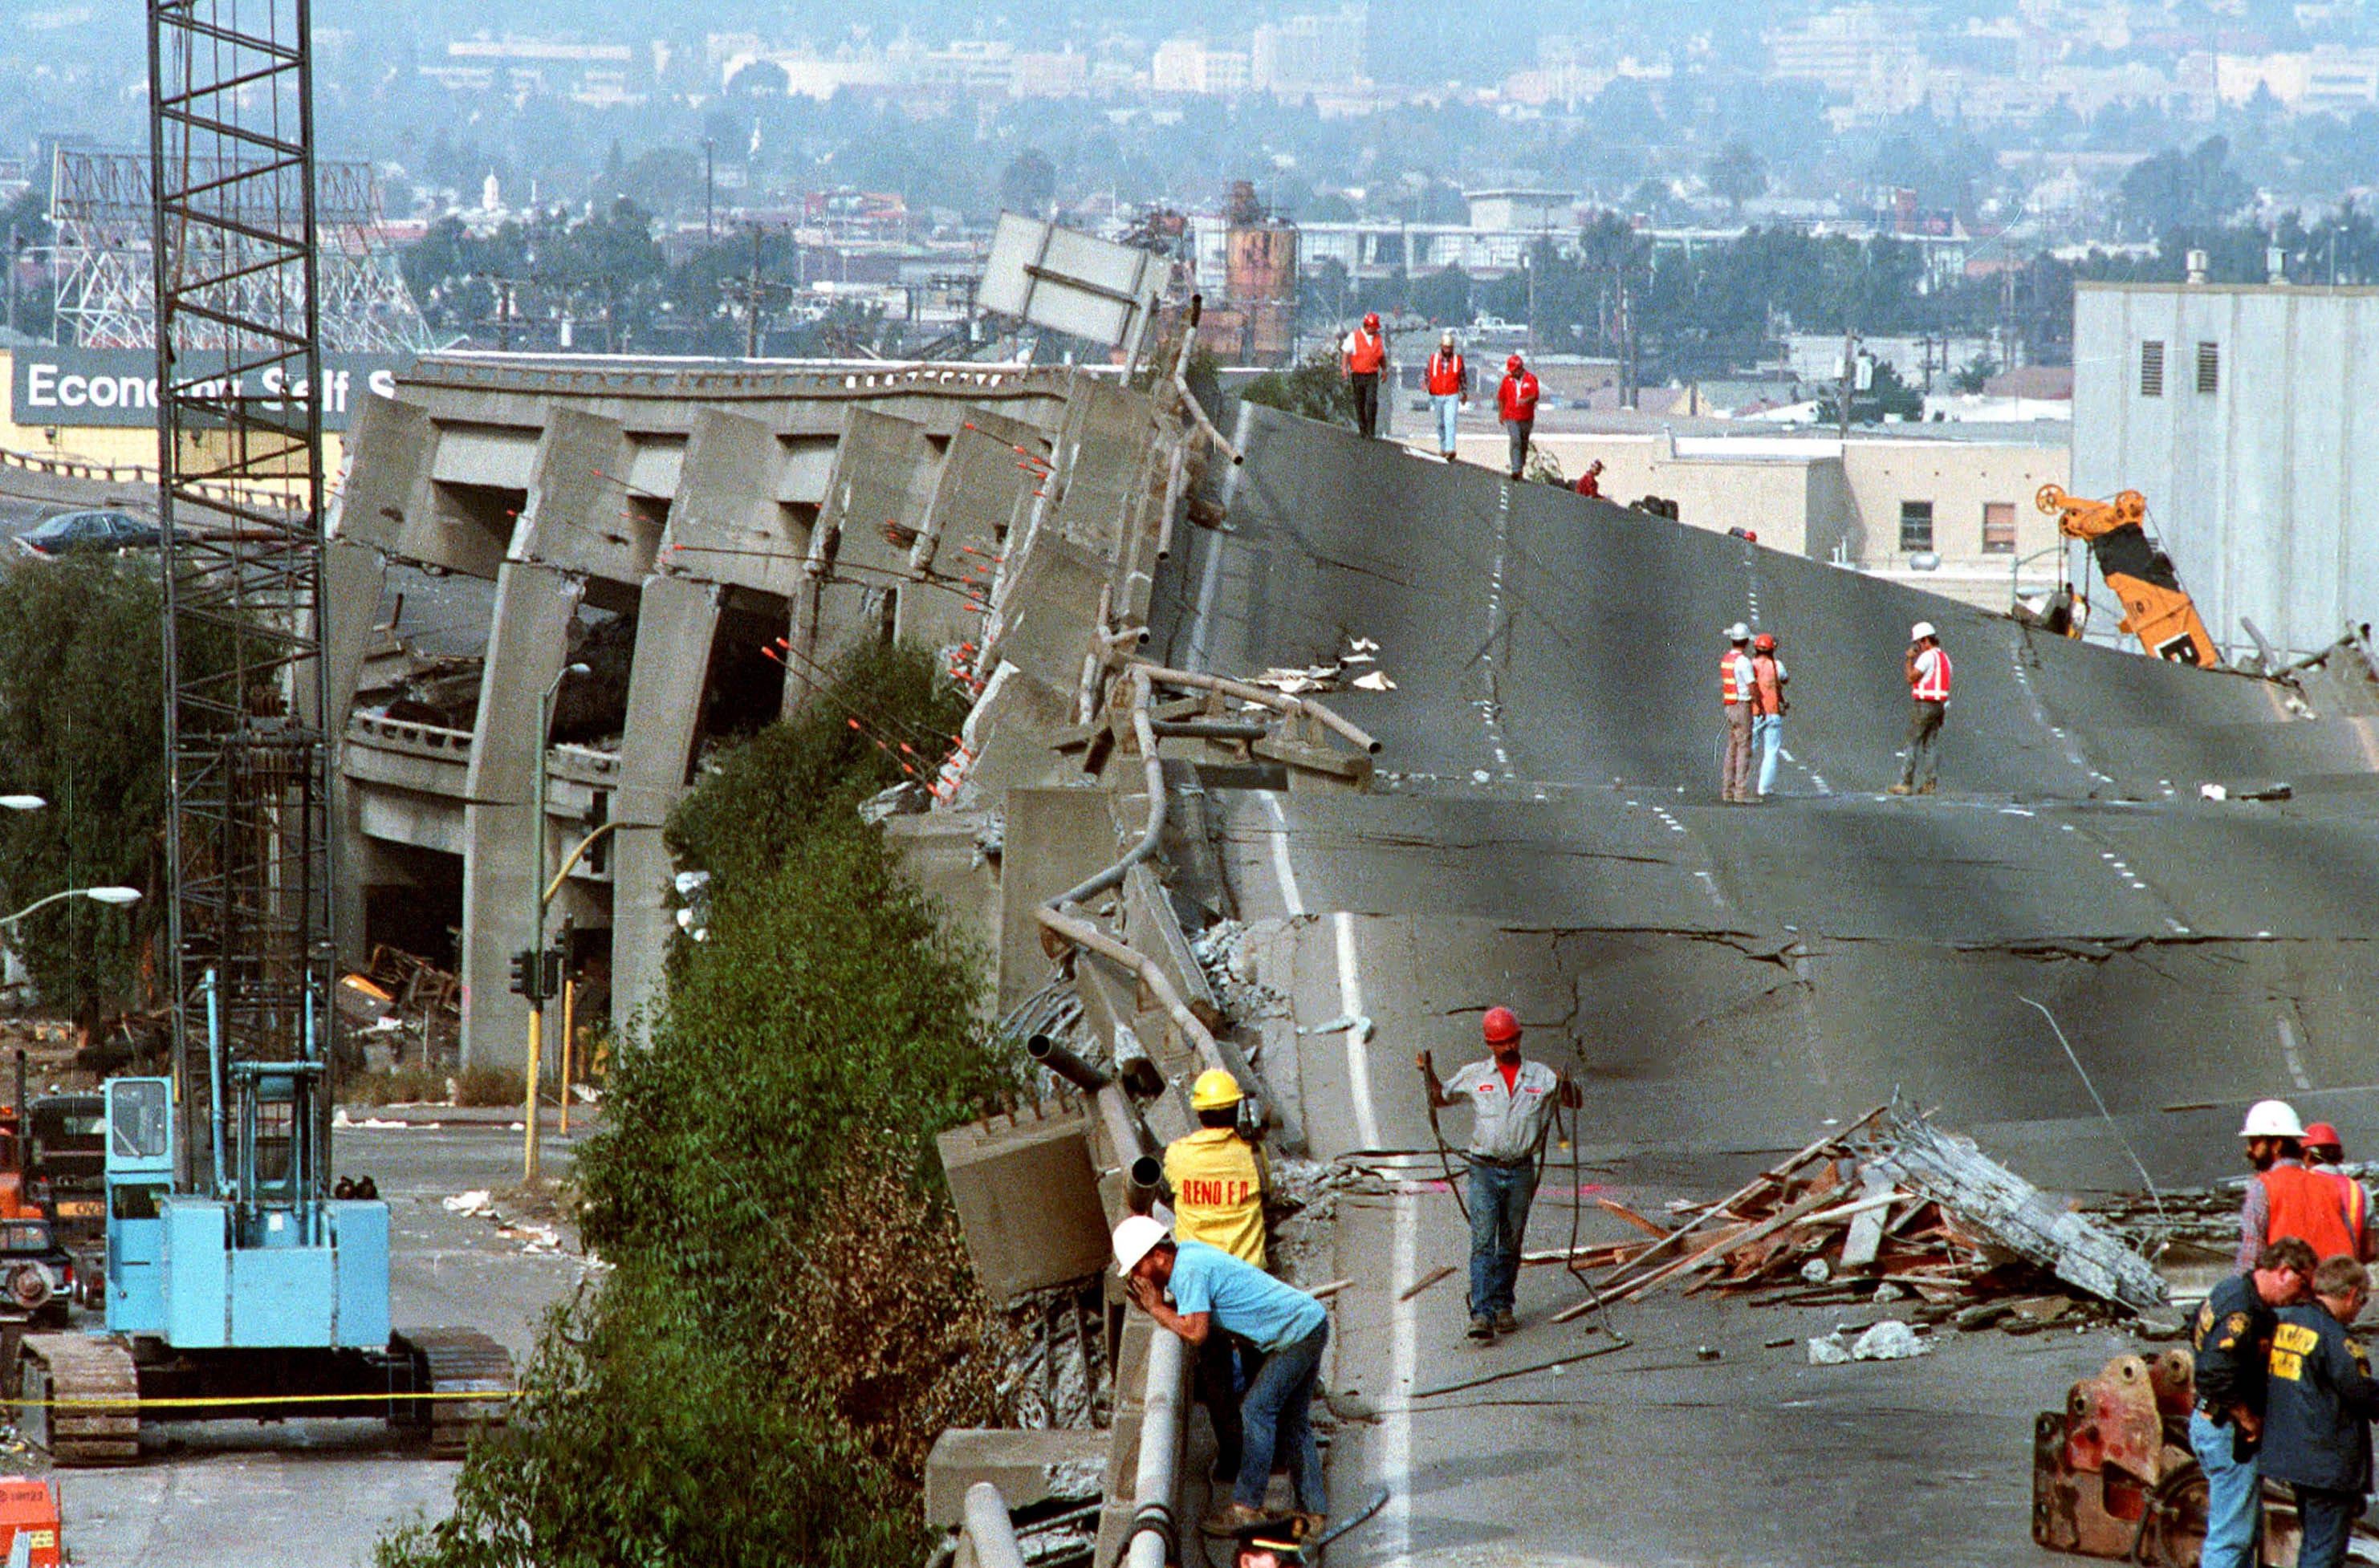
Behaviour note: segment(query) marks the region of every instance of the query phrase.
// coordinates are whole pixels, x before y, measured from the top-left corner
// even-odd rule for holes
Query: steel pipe
[[[1131,710],[1134,731],[1142,755],[1149,802],[1147,820],[1141,838],[1112,865],[1050,901],[1051,908],[1081,903],[1120,884],[1132,867],[1150,857],[1157,848],[1166,821],[1166,798],[1162,762],[1159,757],[1148,711],[1152,694],[1147,678],[1137,669],[1132,673]]]
[[[1152,720],[1151,727],[1155,736],[1234,741],[1251,741],[1264,738],[1272,732],[1272,725],[1252,721],[1216,719]]]
[[[1150,1346],[1143,1393],[1140,1450],[1134,1479],[1134,1514],[1123,1560],[1125,1568],[1165,1568],[1178,1542],[1175,1503],[1189,1360],[1187,1343],[1169,1331],[1158,1327]]]
[[[1208,674],[1170,669],[1135,660],[1132,666],[1156,683],[1216,692],[1251,701],[1286,713],[1296,713],[1313,718],[1367,753],[1375,754],[1382,750],[1381,742],[1323,705],[1256,685]]]
[[[979,1568],[1023,1568],[1023,1559],[1008,1506],[996,1486],[987,1481],[978,1481],[970,1486],[964,1498],[964,1529]]]
[[[1243,464],[1245,459],[1214,425],[1189,387],[1186,377],[1186,368],[1193,352],[1198,326],[1202,308],[1202,296],[1194,293],[1190,298],[1180,352],[1177,356],[1173,380],[1176,390],[1197,427],[1215,448],[1228,456],[1235,466]]]
[[[1179,441],[1173,445],[1169,460],[1167,483],[1156,543],[1155,557],[1160,562],[1169,557],[1176,517],[1181,502],[1186,469],[1186,446]]]
[[[1113,1081],[1107,1075],[1085,1062],[1077,1055],[1048,1034],[1033,1034],[1026,1043],[1027,1055],[1033,1061],[1055,1073],[1086,1092],[1094,1094],[1108,1087]]]

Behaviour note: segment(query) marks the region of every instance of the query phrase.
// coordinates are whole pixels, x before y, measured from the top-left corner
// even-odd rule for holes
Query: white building
[[[2076,286],[2073,491],[2101,498],[2130,488],[2146,496],[2150,531],[2159,537],[2216,642],[2232,654],[2253,647],[2249,620],[2277,647],[2306,653],[2328,645],[2349,624],[2379,619],[2379,288],[2083,283]]]

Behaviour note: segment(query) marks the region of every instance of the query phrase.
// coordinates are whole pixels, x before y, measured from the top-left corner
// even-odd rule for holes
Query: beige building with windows
[[[1595,459],[1602,461],[1601,493],[1623,505],[1650,495],[1675,502],[1680,522],[1718,531],[1746,528],[1765,546],[1851,566],[1985,608],[2004,611],[2016,592],[2035,593],[2055,586],[2059,569],[2055,524],[2033,504],[2043,484],[2067,485],[2071,459],[2062,424],[1978,438],[1925,434],[1920,425],[1853,434],[1680,434],[1668,430],[1539,434],[1534,445],[1573,480]],[[1500,430],[1463,431],[1458,445],[1463,460],[1500,467],[1506,451]],[[1433,447],[1433,436],[1423,430],[1414,438]]]

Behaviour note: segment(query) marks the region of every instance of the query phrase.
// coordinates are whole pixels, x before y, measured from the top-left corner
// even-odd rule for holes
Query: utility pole
[[[1850,421],[1851,401],[1854,388],[1855,332],[1846,325],[1844,332],[1838,396],[1839,438],[1846,444]]]
[[[746,359],[756,359],[761,306],[759,273],[762,244],[760,226],[755,223],[753,228],[753,251],[750,274],[746,294],[747,310]]]
[[[706,182],[706,244],[716,244],[715,215],[715,190],[713,159],[714,139],[706,137],[704,141]]]
[[[18,286],[17,271],[20,258],[18,226],[12,223],[9,228],[7,259],[8,270],[6,326],[13,335],[16,329],[16,311]],[[2333,260],[2331,280],[2335,283],[2335,267],[2334,262],[2335,244],[2333,233],[2332,247]]]

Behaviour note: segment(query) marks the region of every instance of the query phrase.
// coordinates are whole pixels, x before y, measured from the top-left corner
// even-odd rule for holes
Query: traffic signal
[[[563,956],[560,947],[548,947],[539,956],[541,960],[539,975],[539,997],[548,998],[561,995]]]
[[[542,975],[537,953],[532,949],[520,949],[511,956],[511,992],[526,997],[533,1005],[541,999],[544,994],[540,989]]]

